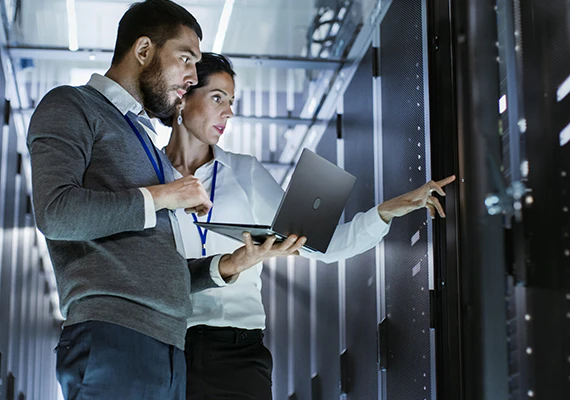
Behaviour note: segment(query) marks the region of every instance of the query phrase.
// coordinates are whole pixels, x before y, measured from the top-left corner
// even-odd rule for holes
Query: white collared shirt
[[[212,212],[211,222],[218,222],[271,225],[284,193],[281,187],[257,159],[251,156],[229,153],[214,145],[214,160],[200,167],[195,173],[195,177],[200,179],[207,193],[211,193],[214,161],[218,161],[218,168],[214,204]],[[193,315],[188,320],[188,327],[202,324],[221,327],[230,326],[245,329],[265,329],[265,314],[261,297],[261,278],[262,264],[260,263],[241,273],[233,285],[218,289],[210,289],[191,295],[193,306]],[[350,223],[339,225],[336,230],[326,253],[301,253],[304,257],[317,259],[329,263],[357,255],[373,247],[388,233],[389,227],[380,217],[375,206],[367,212],[357,214]],[[192,216],[178,209],[176,213],[182,234],[186,258],[201,257],[201,241]],[[243,244],[209,231],[206,243],[207,255],[222,253],[231,253]],[[201,221],[206,221],[207,216],[197,218]],[[175,170],[175,176],[182,176]]]

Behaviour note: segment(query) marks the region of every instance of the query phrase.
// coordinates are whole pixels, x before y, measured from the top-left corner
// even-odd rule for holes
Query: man
[[[200,60],[201,29],[194,17],[183,8],[169,0],[148,0],[133,4],[120,21],[113,63],[105,76],[95,74],[85,87],[57,87],[44,97],[33,116],[29,127],[28,144],[31,156],[35,214],[38,227],[45,234],[56,276],[62,311],[66,321],[57,349],[57,373],[66,399],[183,399],[185,392],[185,364],[183,351],[187,317],[191,314],[190,291],[230,284],[241,271],[268,257],[295,253],[304,242],[293,237],[279,245],[273,245],[273,238],[261,246],[254,246],[249,237],[245,245],[232,254],[186,261],[177,250],[179,232],[172,211],[179,208],[205,213],[213,206],[199,181],[192,176],[174,181],[169,161],[152,143],[153,132],[149,117],[169,117],[188,87],[197,83],[195,63]]]

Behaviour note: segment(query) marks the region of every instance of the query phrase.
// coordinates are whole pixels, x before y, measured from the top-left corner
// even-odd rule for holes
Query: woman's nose
[[[234,115],[233,111],[230,105],[224,112],[223,115],[224,118],[228,118],[228,119],[233,117]]]

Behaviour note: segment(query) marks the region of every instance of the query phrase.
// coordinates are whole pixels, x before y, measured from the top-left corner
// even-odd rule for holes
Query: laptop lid
[[[307,246],[324,253],[327,249],[356,180],[355,177],[329,161],[309,150],[304,149],[292,176],[287,190],[282,200],[272,224],[272,230],[286,237],[292,234],[307,237]]]
[[[292,176],[286,192],[282,199],[271,226],[235,224],[216,222],[207,223],[195,222],[197,225],[222,235],[241,241],[243,232],[251,232],[254,243],[262,243],[267,236],[274,235],[281,241],[292,234],[307,237],[307,241],[303,248],[308,251],[315,251],[326,252],[339,220],[355,182],[356,178],[342,169],[311,151],[304,149]]]

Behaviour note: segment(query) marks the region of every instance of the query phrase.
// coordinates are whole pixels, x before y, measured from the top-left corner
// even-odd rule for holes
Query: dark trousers
[[[184,354],[180,349],[163,343],[141,333],[113,324],[96,321],[91,321],[65,327],[61,335],[57,348],[57,377],[66,400],[109,400],[113,399],[130,400],[184,400],[186,377]]]
[[[247,330],[232,328],[220,328],[204,326],[191,327],[187,332],[186,341],[187,383],[187,400],[272,400],[271,388],[272,358],[270,351],[263,345],[263,335],[261,330]]]

